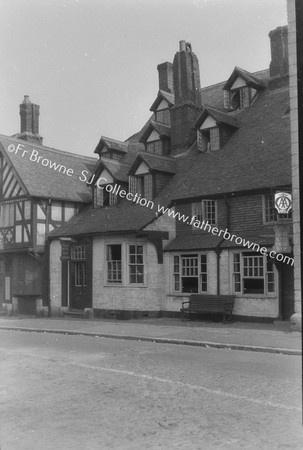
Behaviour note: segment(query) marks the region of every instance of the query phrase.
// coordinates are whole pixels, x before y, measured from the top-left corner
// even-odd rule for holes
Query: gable
[[[246,81],[241,77],[238,77],[235,81],[230,88],[230,90],[239,89],[237,88],[243,87],[247,85]]]
[[[135,175],[139,175],[149,173],[149,168],[145,162],[141,162],[141,163],[137,169],[135,173]]]
[[[150,134],[146,141],[147,142],[158,140],[160,139],[160,136],[158,132],[154,130],[150,133]]]
[[[12,165],[8,163],[0,152],[0,199],[7,199],[19,197],[28,195],[17,178],[14,172]]]
[[[162,100],[158,106],[157,109],[157,111],[169,108],[169,105],[167,101],[163,100]]]
[[[209,115],[205,120],[201,126],[200,128],[201,130],[216,127],[217,125],[217,124],[215,120],[212,116]]]
[[[98,185],[104,185],[109,184],[114,182],[114,180],[110,173],[109,174],[108,170],[104,169],[101,173],[99,178],[98,179]]]

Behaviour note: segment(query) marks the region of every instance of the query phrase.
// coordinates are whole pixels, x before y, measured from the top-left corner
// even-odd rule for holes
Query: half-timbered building
[[[82,207],[91,202],[91,192],[86,187],[82,173],[90,173],[94,168],[96,160],[57,150],[42,145],[42,138],[39,134],[38,124],[39,106],[32,104],[27,95],[20,106],[21,124],[21,132],[13,137],[0,135],[0,301],[8,312],[15,311],[35,314],[39,312],[48,311],[48,294],[47,290],[48,268],[48,259],[46,241],[48,234],[66,222],[79,211]]]

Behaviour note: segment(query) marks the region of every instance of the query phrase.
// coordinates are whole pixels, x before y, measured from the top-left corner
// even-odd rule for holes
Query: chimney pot
[[[181,52],[186,50],[186,42],[185,40],[181,40],[179,43],[179,51]]]
[[[158,65],[157,67],[159,78],[159,90],[162,90],[168,92],[173,93],[173,67],[172,63],[168,62],[164,62],[164,63]]]

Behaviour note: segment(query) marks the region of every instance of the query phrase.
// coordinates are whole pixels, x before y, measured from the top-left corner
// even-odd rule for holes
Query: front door
[[[287,263],[282,263],[280,272],[281,280],[281,300],[282,312],[281,310],[283,320],[289,320],[292,314],[294,314],[294,270],[292,266],[285,264]]]
[[[70,308],[82,310],[85,308],[91,308],[92,304],[91,291],[92,293],[92,277],[91,245],[90,243],[80,244],[72,245],[71,249],[70,270]]]

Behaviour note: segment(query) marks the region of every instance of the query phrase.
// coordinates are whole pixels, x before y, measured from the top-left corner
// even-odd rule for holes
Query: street
[[[90,337],[15,331],[0,331],[1,372],[0,377],[1,409],[1,450],[44,450],[171,449],[303,449],[303,434],[301,426],[301,358],[297,356],[218,349]]]

